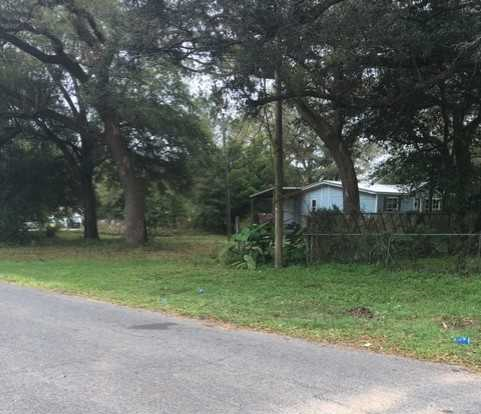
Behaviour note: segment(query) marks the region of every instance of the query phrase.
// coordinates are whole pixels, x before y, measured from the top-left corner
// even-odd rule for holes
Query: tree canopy
[[[374,158],[385,159],[371,179],[409,184],[412,188],[428,185],[429,191],[442,193],[448,209],[460,215],[476,209],[481,196],[481,59],[481,5],[467,0],[412,1],[368,0],[144,0],[5,0],[0,3],[0,116],[3,165],[30,163],[63,196],[44,199],[29,192],[40,212],[70,203],[84,214],[85,238],[98,238],[98,216],[123,219],[126,240],[134,246],[147,240],[147,229],[174,222],[216,230],[229,229],[233,216],[249,216],[249,195],[275,184],[301,186],[326,178],[342,180],[345,213],[360,214],[359,182],[376,168]],[[13,171],[3,168],[4,179]],[[58,172],[62,170],[64,179],[58,181]]]

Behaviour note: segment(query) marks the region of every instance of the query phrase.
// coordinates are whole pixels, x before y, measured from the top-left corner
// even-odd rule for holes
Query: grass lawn
[[[481,371],[481,275],[466,277],[454,275],[407,271],[388,271],[374,266],[324,265],[310,268],[294,267],[278,271],[269,268],[253,271],[231,269],[216,263],[217,252],[224,242],[220,237],[204,235],[189,235],[157,238],[149,247],[131,250],[114,238],[95,243],[85,243],[75,234],[63,234],[60,240],[41,242],[30,247],[0,248],[0,279],[25,285],[92,297],[126,305],[170,312],[198,318],[207,318],[242,326],[271,331],[323,342],[348,344],[375,350],[432,360],[458,363]],[[460,335],[472,337],[472,346],[455,345],[453,338]]]

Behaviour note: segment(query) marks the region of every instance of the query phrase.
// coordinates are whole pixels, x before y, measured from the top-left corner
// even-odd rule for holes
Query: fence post
[[[306,261],[307,265],[310,265],[310,235],[306,235],[304,236],[305,240],[305,249]]]
[[[477,256],[478,254],[478,259],[481,259],[481,231],[478,238],[478,249]]]
[[[480,269],[481,261],[481,232],[480,232],[478,240],[478,261],[477,266],[478,270]]]
[[[240,231],[240,218],[241,217],[237,216],[235,218],[235,232],[237,235]]]
[[[313,262],[314,252],[314,245],[315,237],[316,236],[312,235],[310,237],[310,264],[314,263]]]
[[[392,239],[392,235],[390,232],[388,235],[387,248],[385,262],[385,266],[388,267],[390,262],[390,255]]]

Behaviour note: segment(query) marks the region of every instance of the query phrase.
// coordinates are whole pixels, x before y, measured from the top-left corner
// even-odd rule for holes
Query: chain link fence
[[[420,271],[467,273],[481,273],[481,233],[468,230],[475,228],[476,216],[465,216],[460,220],[446,214],[429,215],[425,214],[376,214],[362,215],[355,218],[338,213],[323,212],[306,218],[307,225],[305,234],[306,258],[308,264],[328,262],[377,264],[389,267]],[[462,233],[461,229],[469,229]]]

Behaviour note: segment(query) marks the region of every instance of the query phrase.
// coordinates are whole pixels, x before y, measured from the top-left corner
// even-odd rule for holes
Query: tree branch
[[[19,49],[44,63],[62,66],[74,77],[78,79],[82,82],[86,82],[89,80],[89,76],[77,62],[66,54],[58,45],[53,45],[56,52],[55,54],[48,54],[33,46],[19,37],[8,32],[4,28],[0,27],[0,39],[3,39]],[[52,43],[55,42],[48,36]]]

